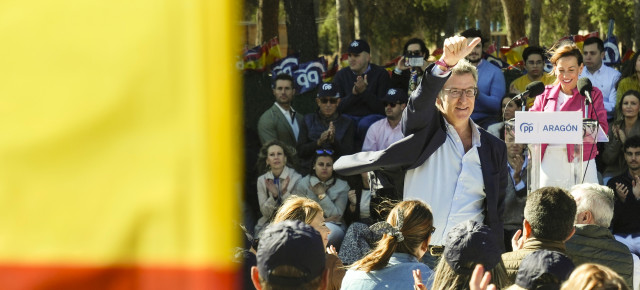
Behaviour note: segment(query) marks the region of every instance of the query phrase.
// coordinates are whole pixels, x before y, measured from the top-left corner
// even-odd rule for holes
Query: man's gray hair
[[[477,84],[478,78],[478,73],[476,67],[470,63],[470,62],[465,59],[460,59],[457,64],[451,69],[452,75],[458,75],[470,73],[473,77]]]
[[[577,215],[586,211],[590,211],[597,225],[607,228],[609,227],[613,216],[614,206],[614,191],[608,187],[593,183],[577,184],[571,188],[570,192],[576,201],[577,207],[576,218]]]

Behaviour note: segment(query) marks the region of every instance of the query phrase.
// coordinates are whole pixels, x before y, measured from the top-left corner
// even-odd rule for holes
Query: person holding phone
[[[419,85],[425,70],[429,63],[427,61],[429,55],[429,51],[424,41],[418,38],[412,38],[405,43],[404,47],[403,54],[398,61],[391,77],[391,87],[405,90],[410,95]]]

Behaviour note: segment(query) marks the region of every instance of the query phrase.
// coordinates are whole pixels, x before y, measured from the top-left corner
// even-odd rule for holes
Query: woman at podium
[[[582,53],[574,43],[566,43],[557,48],[550,60],[553,65],[553,73],[558,77],[554,84],[545,87],[545,91],[537,97],[530,111],[552,112],[557,111],[585,111],[585,96],[581,95],[577,86],[579,77],[584,66]],[[573,144],[542,144],[542,161],[540,167],[540,186],[553,186],[568,187],[574,184],[567,184],[567,180],[572,180],[572,175],[571,165],[574,160],[575,151]],[[595,143],[585,142],[583,148],[582,176],[577,178],[578,183],[598,183],[597,172],[595,158],[599,152]],[[593,87],[591,94],[592,104],[588,105],[588,118],[598,121],[604,132],[608,133],[607,113],[604,107],[602,92],[597,88]]]

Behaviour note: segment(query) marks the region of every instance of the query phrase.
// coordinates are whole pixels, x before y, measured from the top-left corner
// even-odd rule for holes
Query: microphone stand
[[[589,104],[591,104],[591,102],[589,102],[589,98],[587,97],[586,96],[584,101],[585,103],[584,115],[584,119],[588,119],[589,117]]]

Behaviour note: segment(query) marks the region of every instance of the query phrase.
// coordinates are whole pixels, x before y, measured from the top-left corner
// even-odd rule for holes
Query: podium
[[[517,111],[514,119],[505,122],[505,141],[509,135],[515,137],[515,143],[528,145],[527,168],[527,193],[542,187],[549,186],[557,186],[568,190],[574,185],[583,183],[586,169],[590,167],[595,170],[595,161],[583,161],[584,151],[584,144],[595,144],[599,142],[608,142],[608,137],[596,120],[584,119],[581,111],[562,112],[535,112]],[[596,147],[592,147],[592,152],[586,152],[587,159],[595,159]],[[589,158],[591,153],[593,157]]]

